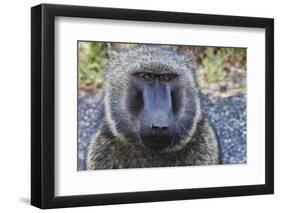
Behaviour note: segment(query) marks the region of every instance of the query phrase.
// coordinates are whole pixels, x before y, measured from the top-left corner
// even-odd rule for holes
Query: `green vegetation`
[[[246,50],[243,48],[212,48],[208,47],[205,51],[204,58],[203,58],[198,70],[200,74],[204,75],[205,80],[209,83],[214,83],[225,80],[232,80],[230,79],[225,79],[225,77],[224,72],[231,66],[236,66],[236,68],[245,69],[246,63]]]
[[[107,44],[105,43],[89,42],[79,42],[79,86],[83,88],[98,88],[102,86],[104,79],[104,67],[106,62],[107,56]]]

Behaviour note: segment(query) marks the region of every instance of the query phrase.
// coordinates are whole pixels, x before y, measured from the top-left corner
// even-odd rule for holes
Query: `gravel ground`
[[[211,101],[204,97],[201,100],[202,107],[203,111],[216,131],[217,136],[219,140],[221,152],[221,164],[237,164],[246,163],[246,95],[241,94],[235,96],[219,99],[215,101]],[[85,164],[87,148],[97,126],[94,121],[95,117],[97,114],[98,109],[94,108],[96,102],[94,94],[79,97],[78,133],[79,137],[78,142],[78,170],[85,170]],[[103,113],[97,115],[102,117]]]
[[[202,98],[201,103],[203,111],[216,131],[217,137],[219,139],[219,143],[221,151],[221,164],[239,164],[246,163],[246,139],[247,135],[246,126],[246,94],[241,94],[239,95],[233,96],[216,100],[217,101],[211,101],[206,98]]]
[[[78,102],[79,100],[78,107],[78,170],[85,170],[86,168],[86,159],[88,146],[90,142],[91,138],[98,126],[98,123],[94,121],[96,120],[100,120],[100,119],[103,115],[103,113],[98,113],[96,112],[101,111],[97,108],[94,107],[98,105],[94,103],[101,101],[96,99],[94,93],[92,93],[89,95],[80,96]],[[100,98],[103,97],[99,95],[96,97]]]

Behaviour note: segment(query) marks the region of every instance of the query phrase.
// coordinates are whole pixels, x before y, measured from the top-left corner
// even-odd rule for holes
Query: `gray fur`
[[[218,143],[214,132],[201,112],[198,89],[195,80],[193,67],[191,61],[167,48],[160,48],[159,46],[143,45],[143,46],[113,54],[113,58],[108,65],[106,73],[104,105],[105,114],[98,129],[94,135],[89,148],[87,159],[87,169],[134,168],[154,167],[177,166],[204,165],[211,165],[219,163],[219,154]],[[154,151],[147,148],[141,143],[138,132],[139,127],[132,116],[128,113],[126,96],[129,92],[129,78],[130,74],[144,69],[148,69],[156,73],[162,73],[170,71],[181,75],[178,88],[183,102],[187,104],[180,111],[177,116],[178,121],[183,133],[180,142],[174,146],[161,151]],[[182,121],[190,119],[192,124],[188,128],[183,125],[181,127]]]

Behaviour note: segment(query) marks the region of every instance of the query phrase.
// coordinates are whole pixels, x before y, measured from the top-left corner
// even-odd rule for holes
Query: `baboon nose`
[[[153,135],[158,136],[166,134],[169,128],[169,126],[164,124],[165,125],[161,124],[153,124],[151,125],[152,133]]]
[[[165,124],[154,124],[154,122],[151,126],[152,130],[161,131],[163,131],[168,130],[169,126]]]

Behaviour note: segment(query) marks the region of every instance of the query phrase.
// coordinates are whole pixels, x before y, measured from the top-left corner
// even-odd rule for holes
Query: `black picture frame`
[[[50,208],[69,207],[113,204],[147,202],[175,200],[205,198],[210,198],[266,194],[270,194],[274,193],[274,85],[274,20],[269,18],[264,18],[233,16],[200,14],[156,11],[139,10],[78,6],[73,6],[46,4],[42,4],[31,8],[31,124],[31,204],[43,209]],[[57,197],[54,195],[55,183],[54,159],[55,127],[55,108],[54,61],[55,57],[54,36],[54,21],[57,16],[70,17],[93,18],[120,20],[126,20],[152,22],[175,23],[207,25],[247,27],[252,28],[264,28],[266,33],[265,64],[266,79],[265,77],[266,91],[266,121],[265,154],[265,184],[257,185],[236,186],[192,189],[186,189],[121,193],[69,196],[61,196]]]

